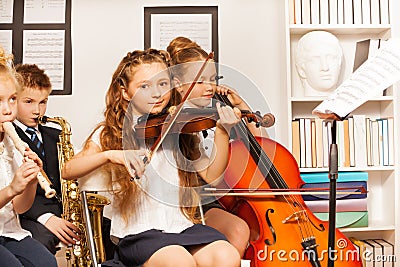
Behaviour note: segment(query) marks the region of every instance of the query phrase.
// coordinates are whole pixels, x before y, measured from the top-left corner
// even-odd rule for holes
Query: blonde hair
[[[129,141],[133,149],[138,149],[139,147],[137,140],[131,136],[123,136],[123,125],[125,119],[133,120],[127,116],[132,114],[128,111],[129,103],[123,96],[122,92],[123,88],[127,88],[139,67],[144,64],[161,63],[168,67],[170,59],[169,55],[166,51],[153,49],[146,50],[137,50],[129,53],[122,59],[114,73],[108,90],[106,96],[106,109],[104,113],[105,120],[94,130],[96,130],[100,127],[104,127],[100,134],[100,142],[102,150],[123,150],[123,142]],[[114,188],[118,188],[114,193],[116,205],[120,210],[120,212],[126,223],[128,223],[130,217],[134,212],[140,198],[140,190],[136,183],[130,181],[130,175],[124,166],[109,163],[105,167],[107,171],[111,173],[113,180]],[[198,221],[195,216],[196,212],[193,211],[193,207],[182,209],[184,215],[189,219],[193,221]],[[180,100],[179,93],[173,90],[170,100],[170,105],[177,104]],[[181,184],[188,185],[192,184],[184,171],[179,171],[181,179]],[[180,194],[180,199],[186,198],[189,194],[186,191]],[[192,138],[183,137],[183,140],[193,140]],[[190,202],[198,204],[196,199]]]
[[[2,46],[0,44],[0,78],[3,79],[10,79],[14,84],[16,88],[17,92],[21,90],[21,85],[20,87],[21,79],[21,78],[15,71],[13,63],[13,55],[11,54],[7,54]]]
[[[11,81],[14,85],[16,89],[17,93],[20,89],[20,83],[18,76],[15,71],[13,67],[13,55],[11,54],[7,54],[4,50],[4,49],[0,44],[0,83],[4,81]],[[0,132],[0,141],[2,141],[4,137],[4,132]]]
[[[204,50],[195,42],[185,37],[177,37],[171,41],[168,46],[166,50],[170,53],[171,59],[171,65],[173,66],[172,70],[174,77],[183,82],[186,73],[187,75],[190,64],[183,64],[186,63],[200,61],[204,61],[208,57],[208,53]]]
[[[171,65],[176,65],[184,63],[203,60],[207,58],[208,56],[207,52],[202,49],[197,43],[185,37],[177,37],[171,41],[168,46],[167,50],[171,57]]]

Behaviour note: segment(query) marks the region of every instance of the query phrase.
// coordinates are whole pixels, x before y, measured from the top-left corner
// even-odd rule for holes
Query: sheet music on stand
[[[311,112],[317,115],[321,118],[330,119],[334,119],[333,124],[334,126],[337,120],[342,120],[350,113],[369,100],[382,95],[382,91],[396,82],[400,80],[400,39],[396,38],[392,38],[385,42],[375,54],[365,62],[326,99]],[[329,222],[328,247],[332,252],[335,247],[335,230],[336,218],[335,214],[336,206],[337,161],[338,159],[336,142],[332,136],[332,143],[330,148],[329,157],[330,200],[329,201]],[[328,267],[334,267],[335,263],[330,256],[328,262]],[[337,130],[333,127],[332,134]]]
[[[351,112],[367,101],[381,95],[383,90],[400,80],[400,38],[391,38],[383,44],[379,50],[370,58],[365,62],[346,80],[330,95],[319,105],[313,110],[312,114],[335,114],[342,118],[346,116]]]

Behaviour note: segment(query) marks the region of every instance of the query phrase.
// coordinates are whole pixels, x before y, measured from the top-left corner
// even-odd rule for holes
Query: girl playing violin
[[[175,81],[178,85],[177,89],[182,96],[186,94],[194,75],[193,69],[197,69],[199,65],[208,57],[208,54],[195,42],[185,37],[178,37],[171,41],[166,50],[170,53],[171,59],[172,71]],[[248,244],[250,233],[247,223],[240,218],[226,211],[216,199],[208,197],[202,199],[203,205],[202,207],[205,215],[205,223],[223,233],[239,252],[241,256],[243,256]],[[194,107],[205,107],[211,105],[211,98],[217,93],[221,95],[227,96],[231,103],[236,107],[243,110],[249,110],[248,106],[238,94],[232,89],[226,86],[216,84],[217,73],[214,64],[210,63],[202,73],[191,94],[188,103]],[[207,140],[202,140],[207,151],[208,143],[213,142],[208,139],[213,137],[214,132],[209,130],[206,134],[200,135],[201,140],[205,136]],[[249,123],[248,127],[254,135],[267,134],[263,131],[256,127],[254,123]]]
[[[145,148],[149,141],[142,142],[133,136],[132,129],[138,118],[148,113],[158,113],[172,104],[179,97],[175,90],[170,90],[171,78],[168,70],[169,55],[164,51],[150,49],[143,51],[136,51],[128,53],[119,64],[113,75],[106,98],[105,120],[96,127],[85,143],[83,150],[65,164],[61,175],[66,178],[82,177],[94,172],[101,172],[100,177],[112,181],[113,195],[112,206],[111,235],[118,243],[118,256],[124,265],[133,266],[240,266],[240,256],[234,247],[226,241],[225,236],[213,228],[200,224],[197,211],[198,197],[194,190],[198,180],[193,178],[199,175],[205,180],[211,182],[220,177],[227,165],[227,157],[221,157],[210,163],[201,151],[197,134],[185,134],[178,138],[174,135],[168,135],[158,150],[152,152],[151,157]],[[224,155],[228,155],[229,130],[239,121],[240,111],[218,106],[219,119],[215,132],[215,147]],[[149,158],[146,165],[142,157]]]

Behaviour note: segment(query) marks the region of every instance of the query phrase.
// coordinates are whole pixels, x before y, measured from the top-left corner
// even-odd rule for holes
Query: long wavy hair
[[[14,56],[11,54],[6,53],[6,52],[2,46],[0,44],[0,78],[5,80],[6,79],[10,79],[14,84],[18,93],[21,89],[21,84],[23,81],[22,77],[15,70],[14,64],[13,62]]]
[[[112,80],[106,95],[106,109],[104,113],[104,121],[98,125],[94,131],[103,126],[103,128],[100,134],[100,141],[102,150],[123,150],[123,138],[125,143],[129,142],[130,149],[139,149],[138,140],[131,137],[123,136],[123,125],[126,120],[134,122],[128,109],[130,102],[123,98],[122,89],[127,87],[132,80],[137,70],[142,64],[161,63],[168,67],[170,59],[169,54],[162,50],[149,49],[130,52],[122,59],[112,77]],[[175,153],[175,158],[179,168],[178,172],[180,177],[180,200],[182,213],[190,220],[194,222],[198,222],[197,209],[199,198],[195,190],[197,183],[196,179],[192,179],[197,173],[184,170],[193,170],[192,166],[187,166],[190,161],[199,157],[198,149],[193,149],[193,147],[198,147],[199,142],[197,136],[192,134],[180,135],[179,142],[175,147],[181,150],[186,159],[178,156],[181,153]],[[107,171],[111,174],[114,191],[115,206],[119,208],[120,212],[126,223],[134,212],[139,202],[141,191],[136,183],[129,181],[131,177],[125,166],[109,163],[105,167]],[[174,88],[168,105],[175,105],[180,102],[180,96]]]

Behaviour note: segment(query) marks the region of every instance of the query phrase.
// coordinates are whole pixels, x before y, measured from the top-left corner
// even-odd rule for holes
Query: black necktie
[[[43,144],[39,139],[34,128],[28,127],[26,130],[27,133],[31,135],[31,140],[33,143],[37,148],[42,155],[43,157],[44,155],[44,148]]]

